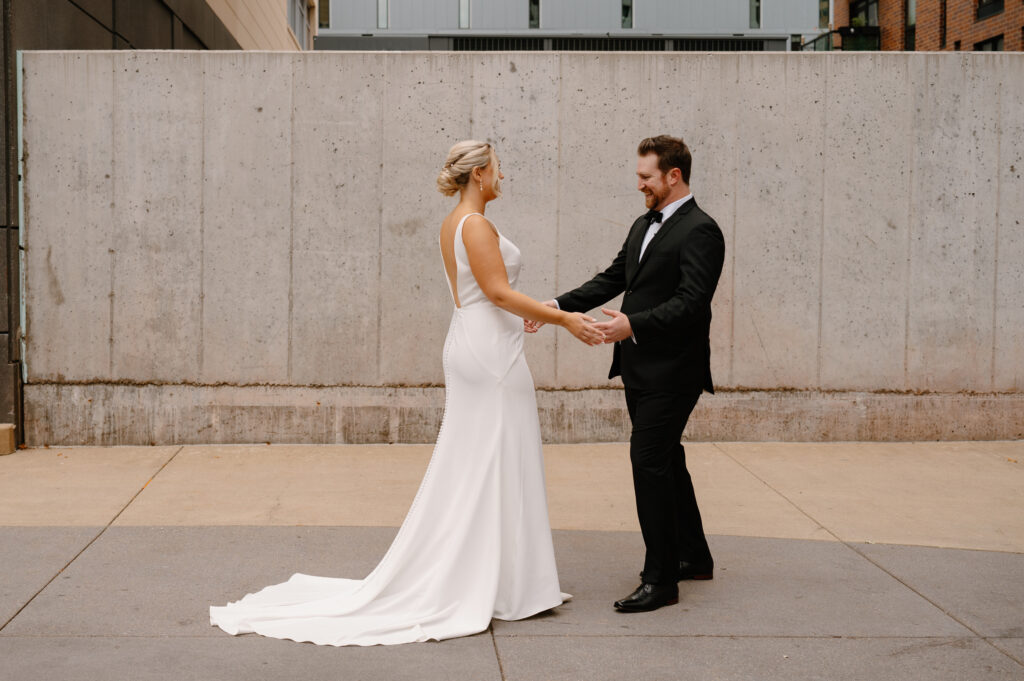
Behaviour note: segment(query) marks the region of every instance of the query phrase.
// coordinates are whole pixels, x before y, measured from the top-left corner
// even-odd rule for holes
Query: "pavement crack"
[[[15,619],[55,580],[103,535],[120,516],[136,499],[152,480],[156,478],[177,455],[185,448],[182,444],[161,466],[135,493],[98,533],[83,547],[40,588],[0,626],[0,633]]]

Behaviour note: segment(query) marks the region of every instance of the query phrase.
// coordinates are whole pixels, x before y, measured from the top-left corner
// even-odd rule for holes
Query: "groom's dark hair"
[[[660,135],[647,138],[641,141],[638,147],[638,155],[643,156],[653,153],[657,155],[659,161],[658,166],[661,171],[666,174],[673,168],[679,168],[684,183],[689,184],[692,159],[689,149],[682,139],[666,135]]]

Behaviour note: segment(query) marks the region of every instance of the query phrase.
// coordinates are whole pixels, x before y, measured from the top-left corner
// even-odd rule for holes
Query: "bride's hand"
[[[604,334],[591,324],[597,320],[584,314],[578,313],[567,313],[564,321],[562,325],[574,336],[586,344],[592,346],[604,343]]]

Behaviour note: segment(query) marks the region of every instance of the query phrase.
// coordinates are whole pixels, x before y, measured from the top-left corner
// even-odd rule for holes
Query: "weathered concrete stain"
[[[51,298],[56,306],[60,306],[64,304],[65,300],[60,284],[57,271],[52,262],[52,246],[47,247],[46,263],[49,287],[49,291]]]
[[[77,385],[26,385],[26,439],[29,445],[120,445],[162,443],[430,443],[436,439],[444,407],[444,388],[358,388],[142,386],[103,384]],[[683,435],[687,441],[874,441],[1007,440],[1024,439],[1024,394],[944,395],[940,394],[847,393],[811,391],[724,391],[702,397]],[[538,391],[538,407],[543,439],[551,443],[629,441],[630,424],[621,390]]]

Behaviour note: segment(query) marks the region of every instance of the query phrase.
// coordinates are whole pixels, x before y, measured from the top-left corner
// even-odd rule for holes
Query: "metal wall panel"
[[[778,33],[815,32],[817,25],[817,0],[762,0],[761,29],[750,29],[750,0],[633,0],[634,29],[623,29],[621,25],[622,0],[541,0],[541,32],[589,33],[618,33],[712,35],[767,32]],[[447,32],[472,33],[478,31],[524,32],[529,30],[528,21],[529,0],[470,0],[470,29],[459,29],[459,0],[386,0],[389,4],[389,32],[429,34]],[[331,29],[321,31],[321,35],[329,35],[333,32],[384,32],[377,28],[378,0],[332,0]]]
[[[390,29],[397,31],[424,32],[458,30],[458,13],[459,9],[458,0],[388,0],[390,7]]]
[[[749,0],[717,0],[713,3],[702,0],[635,0],[635,27],[647,32],[700,34],[705,33],[741,33],[749,31]]]
[[[816,3],[805,0],[769,0],[763,4],[762,26],[764,29],[785,32],[814,31],[818,25],[818,7]]]
[[[524,31],[529,29],[528,20],[528,0],[471,0],[470,9],[470,30],[495,30]]]
[[[540,24],[542,29],[558,30],[576,32],[621,32],[621,0],[541,0],[541,18]],[[527,0],[522,0],[523,5],[527,5]]]
[[[133,47],[149,49],[173,49],[174,15],[161,0],[133,0],[129,2],[117,2],[114,6],[115,15],[114,19],[117,33],[125,38]]]
[[[377,27],[377,0],[327,0],[331,2],[330,13],[331,28],[338,30],[351,30],[356,29],[367,32],[375,31]]]

